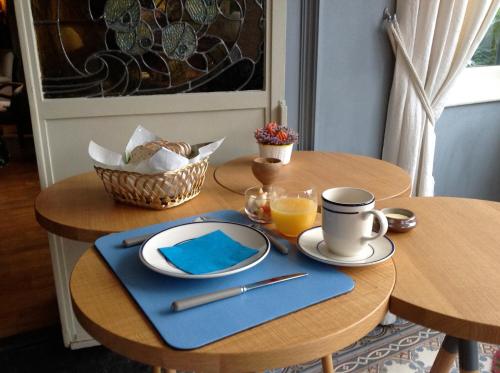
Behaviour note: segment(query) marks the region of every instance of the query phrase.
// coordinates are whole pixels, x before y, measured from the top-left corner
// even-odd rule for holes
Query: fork
[[[290,252],[287,246],[281,242],[279,237],[273,232],[263,227],[259,224],[253,223],[248,224],[243,224],[253,228],[264,234],[274,246],[281,254],[286,255]],[[129,238],[122,240],[122,247],[126,247],[125,248],[142,244],[145,241],[150,238],[154,234],[148,234]],[[199,216],[192,221],[195,222],[221,222],[225,223],[230,222],[224,220],[213,218],[206,216]]]
[[[157,233],[151,233],[153,234],[148,234],[137,236],[131,237],[123,240],[122,243],[122,247],[127,248],[133,246],[139,245]],[[198,217],[193,220],[193,222],[199,222],[203,221],[202,217]]]

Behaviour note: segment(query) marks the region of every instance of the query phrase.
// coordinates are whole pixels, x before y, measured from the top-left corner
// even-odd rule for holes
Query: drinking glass
[[[270,204],[272,221],[275,225],[277,230],[282,234],[289,237],[296,237],[303,231],[313,226],[317,213],[317,194],[313,187],[301,190],[287,190],[280,194],[275,195],[271,200]]]

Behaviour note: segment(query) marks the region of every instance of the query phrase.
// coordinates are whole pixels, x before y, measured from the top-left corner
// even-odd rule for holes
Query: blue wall
[[[394,0],[319,0],[320,4],[319,35],[317,70],[317,95],[315,133],[315,149],[319,150],[355,153],[380,158],[382,149],[387,105],[392,79],[394,59],[386,33],[382,26],[382,13],[384,8],[394,9]],[[500,102],[447,108],[437,124],[437,140],[434,175],[437,195],[462,196],[500,201]],[[298,83],[300,39],[300,1],[317,1],[313,0],[288,0],[287,45],[287,99],[289,110],[289,125],[296,127],[298,95]]]
[[[315,131],[315,149],[320,150],[340,151],[380,157],[384,131],[388,96],[392,79],[394,60],[386,33],[382,26],[382,14],[385,7],[393,8],[393,0],[329,0],[320,2],[320,11],[318,52],[316,126]]]
[[[468,105],[446,109],[436,124],[436,132],[437,136],[434,175],[436,183],[435,188],[436,195],[460,196],[500,201],[500,102]]]

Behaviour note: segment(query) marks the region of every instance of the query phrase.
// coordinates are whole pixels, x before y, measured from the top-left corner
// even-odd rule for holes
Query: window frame
[[[500,101],[500,65],[497,54],[497,65],[471,66],[466,67],[458,76],[452,86],[446,98],[446,107],[454,106],[474,104],[489,102]],[[498,8],[496,15],[489,28],[493,26],[497,17],[500,12]]]
[[[446,107],[474,104],[488,102],[500,101],[500,65],[467,67],[457,78],[449,92],[446,102]]]

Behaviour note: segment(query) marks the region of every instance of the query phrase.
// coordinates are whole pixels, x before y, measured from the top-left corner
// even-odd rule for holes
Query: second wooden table
[[[316,188],[319,194],[326,189],[334,187],[349,186],[368,190],[374,194],[377,201],[379,201],[401,196],[409,196],[411,191],[411,180],[409,175],[402,169],[390,163],[378,159],[352,154],[323,152],[297,151],[293,153],[291,163],[283,167],[280,177],[279,185],[294,189],[312,186]],[[251,162],[257,155],[234,159],[217,167],[214,175],[217,182],[226,189],[242,195],[246,189],[260,184],[253,175],[251,169]]]
[[[500,203],[470,199],[444,197],[397,199],[381,203],[379,207],[396,206],[412,210],[417,216],[417,228],[407,233],[389,235],[397,247],[394,259],[398,279],[390,299],[390,310],[397,315],[415,323],[447,333],[446,337],[434,366],[432,372],[448,372],[457,352],[459,352],[460,372],[478,372],[477,341],[498,344],[500,340],[500,246],[498,238],[500,223]]]

